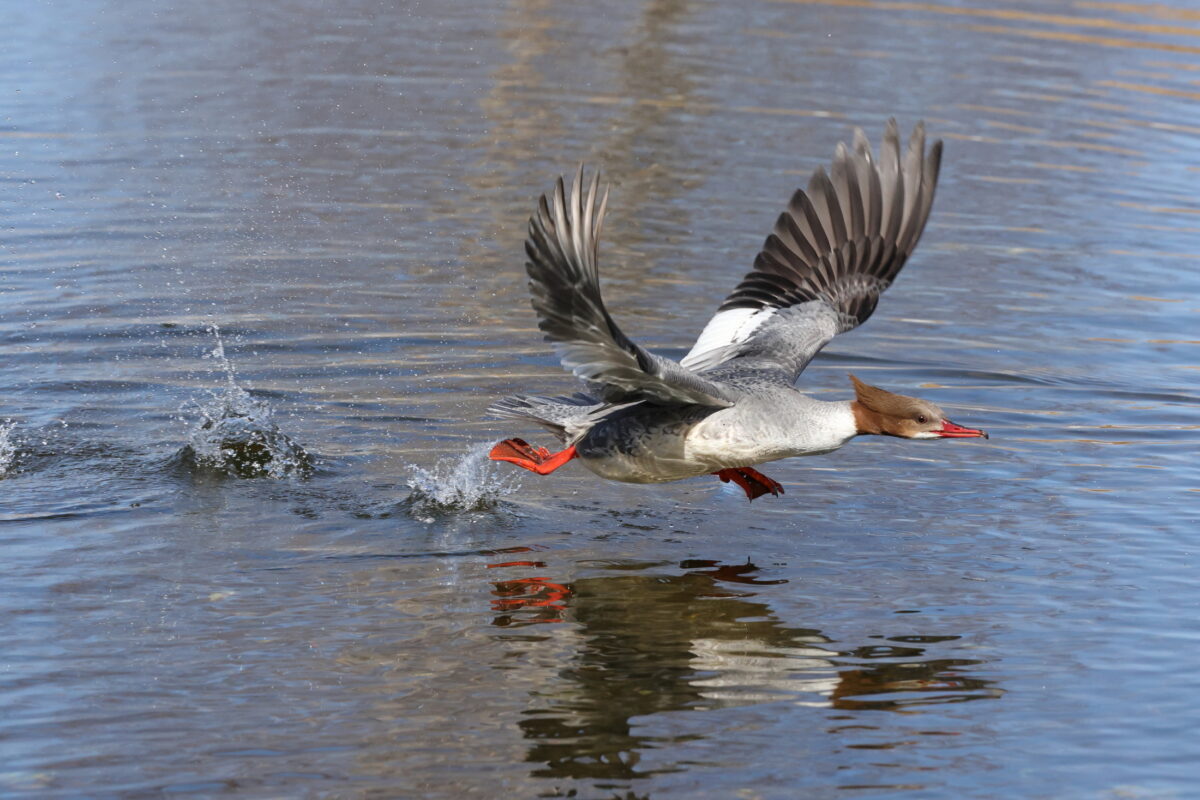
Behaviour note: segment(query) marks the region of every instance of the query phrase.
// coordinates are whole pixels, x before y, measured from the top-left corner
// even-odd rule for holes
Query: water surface
[[[1200,17],[1183,6],[1131,3],[648,0],[644,2],[269,3],[63,2],[11,8],[0,64],[0,476],[0,787],[7,796],[1172,798],[1189,796],[1200,779],[1197,578],[1200,255]],[[878,135],[893,114],[906,128],[919,118],[947,144],[938,199],[921,247],[867,325],[835,341],[806,371],[802,385],[823,398],[849,397],[847,371],[892,390],[928,397],[992,440],[925,443],[865,438],[830,456],[770,465],[788,494],[748,504],[737,488],[708,478],[650,487],[600,482],[575,464],[543,479],[487,462],[481,452],[498,437],[543,435],[483,414],[499,394],[574,390],[536,330],[522,275],[522,238],[535,196],[581,160],[602,167],[614,185],[602,253],[605,295],[623,327],[643,345],[678,357],[749,263],[785,200],[857,125]],[[247,424],[271,431],[286,457],[243,470],[221,466]]]

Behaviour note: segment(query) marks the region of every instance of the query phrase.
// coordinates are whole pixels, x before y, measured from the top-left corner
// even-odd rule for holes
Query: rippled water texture
[[[841,798],[1187,798],[1200,786],[1200,597],[1195,543],[1200,504],[1200,15],[1192,6],[1112,2],[819,0],[589,2],[64,2],[8,4],[0,68],[0,788],[4,797]],[[503,393],[575,390],[536,331],[522,273],[524,227],[536,195],[582,160],[603,168],[614,184],[601,264],[613,314],[639,343],[678,357],[749,263],[787,197],[859,125],[875,139],[891,114],[906,128],[920,118],[947,144],[939,193],[923,243],[868,325],[835,341],[804,374],[803,385],[824,399],[850,396],[846,373],[932,400],[992,439],[915,443],[871,436],[831,455],[764,467],[788,492],[753,502],[712,477],[653,487],[600,482],[576,464],[543,479],[485,459],[486,445],[508,435],[550,445],[536,428],[484,419],[486,405]]]

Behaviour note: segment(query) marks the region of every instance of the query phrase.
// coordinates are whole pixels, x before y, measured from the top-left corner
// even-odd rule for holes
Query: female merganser
[[[877,163],[863,132],[856,129],[852,148],[839,143],[829,176],[818,168],[805,190],[796,191],[748,273],[710,319],[689,353],[679,362],[650,353],[627,338],[608,313],[601,298],[597,267],[599,237],[607,205],[607,187],[597,203],[599,176],[594,174],[584,195],[582,164],[576,174],[568,199],[560,177],[550,198],[543,194],[530,223],[526,249],[533,307],[548,341],[553,342],[564,367],[589,384],[590,393],[563,397],[515,396],[502,399],[488,410],[499,416],[531,419],[556,434],[566,447],[556,454],[513,437],[494,446],[489,457],[545,475],[576,458],[598,476],[633,483],[667,482],[709,473],[742,486],[750,500],[784,488],[750,466],[784,458],[832,452],[859,434],[884,434],[913,439],[984,437],[988,434],[951,423],[935,404],[867,385],[851,375],[855,400],[831,402],[816,400],[792,386],[810,360],[835,336],[865,322],[914,249],[926,223],[934,196],[942,149],[940,139],[926,153],[924,124],[918,123],[902,158],[896,122],[890,119]]]

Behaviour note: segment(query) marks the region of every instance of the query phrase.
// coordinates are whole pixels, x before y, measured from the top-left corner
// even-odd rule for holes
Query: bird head
[[[852,405],[859,434],[883,434],[912,439],[963,438],[989,438],[985,431],[962,427],[950,421],[939,407],[932,403],[921,399],[893,393],[864,383],[854,376],[849,375],[857,396]]]

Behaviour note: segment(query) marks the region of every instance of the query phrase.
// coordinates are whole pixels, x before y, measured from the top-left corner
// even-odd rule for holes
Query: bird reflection
[[[784,625],[755,591],[787,581],[762,577],[756,564],[693,560],[681,562],[678,572],[664,573],[654,565],[617,563],[608,567],[613,573],[566,582],[542,574],[494,580],[492,586],[493,625],[503,628],[566,622],[572,624],[580,637],[575,657],[535,693],[519,727],[530,744],[525,756],[537,778],[627,780],[681,767],[641,764],[643,752],[665,746],[671,739],[647,733],[630,721],[665,712],[695,711],[780,701],[826,709],[899,710],[920,704],[956,702],[1000,695],[989,681],[964,675],[961,670],[983,662],[964,659],[925,659],[921,645],[958,637],[907,637],[840,651],[819,629]],[[489,565],[505,573],[517,569],[545,573],[543,561],[511,561]]]

